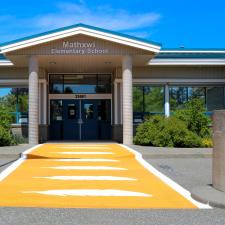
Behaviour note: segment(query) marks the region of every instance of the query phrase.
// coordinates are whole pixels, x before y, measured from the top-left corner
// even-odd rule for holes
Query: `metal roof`
[[[204,51],[200,52],[201,51],[195,52],[196,51],[191,52],[185,51],[186,52],[179,51],[181,52],[162,52],[160,51],[158,55],[156,55],[155,59],[225,59],[225,51],[223,52],[216,52],[218,51],[212,52],[214,51],[210,52],[209,53],[206,49],[204,53]]]
[[[79,27],[86,28],[102,32],[119,36],[146,43],[154,45],[161,47],[161,44],[156,42],[151,41],[146,39],[135,37],[130,35],[124,34],[118,32],[112,31],[105,29],[80,23],[78,24],[56,29],[41,33],[29,36],[11,41],[0,44],[0,48],[1,47],[17,43],[18,42],[25,41],[31,39],[36,38],[47,35],[63,31]]]
[[[0,60],[7,60],[7,58],[2,54],[0,54]]]

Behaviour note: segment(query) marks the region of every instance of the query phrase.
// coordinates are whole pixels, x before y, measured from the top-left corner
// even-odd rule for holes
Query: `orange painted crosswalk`
[[[194,208],[201,207],[201,204],[196,202],[189,197],[185,190],[168,179],[162,176],[152,167],[144,161],[138,153],[121,145],[115,144],[73,144],[46,144],[38,146],[34,149],[29,150],[25,153],[26,159],[21,159],[5,171],[0,176],[0,191],[1,195],[0,206],[42,207],[96,208]]]

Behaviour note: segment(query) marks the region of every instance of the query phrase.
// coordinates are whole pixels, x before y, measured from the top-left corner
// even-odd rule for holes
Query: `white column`
[[[39,96],[38,91],[39,87],[38,82],[38,61],[36,57],[35,56],[31,56],[29,60],[29,144],[30,144],[34,145],[39,143],[39,106],[38,108],[39,102]]]
[[[165,86],[165,101],[164,106],[165,116],[168,117],[170,116],[170,110],[169,95],[169,86],[167,83]]]
[[[43,115],[44,113],[43,117],[44,115],[43,119],[43,122],[46,126],[47,122],[47,96],[48,98],[47,93],[47,81],[45,80],[43,84],[43,99],[44,97],[43,102]]]
[[[114,85],[114,124],[118,124],[118,89],[117,86],[118,88],[117,83],[115,80]]]
[[[124,56],[122,60],[122,65],[123,93],[123,143],[126,144],[133,144],[133,107],[132,88],[132,60],[131,56]]]

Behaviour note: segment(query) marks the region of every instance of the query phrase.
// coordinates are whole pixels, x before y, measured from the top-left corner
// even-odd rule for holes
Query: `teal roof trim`
[[[180,51],[178,52],[189,51],[191,52],[196,51],[203,51],[201,52],[208,51],[225,51],[225,48],[161,48],[161,51]]]
[[[59,32],[75,28],[80,27],[86,28],[98,31],[123,37],[138,41],[140,41],[149,44],[155,45],[159,47],[161,47],[161,44],[149,40],[136,37],[125,34],[120,33],[118,32],[112,31],[105,29],[92,26],[80,23],[78,24],[56,29],[41,33],[29,36],[11,41],[0,44],[0,47],[6,46],[12,44],[14,44],[18,42],[24,41],[35,38]]]
[[[225,59],[225,53],[181,53],[183,52],[177,53],[162,53],[160,52],[159,54],[155,56],[155,59]]]
[[[2,54],[0,54],[0,60],[9,60]]]

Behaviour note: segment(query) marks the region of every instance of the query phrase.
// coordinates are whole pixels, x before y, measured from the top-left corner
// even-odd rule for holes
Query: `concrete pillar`
[[[225,192],[225,110],[216,110],[213,115],[213,145],[214,143],[213,152],[213,171],[212,175],[213,187],[218,190],[221,191]]]
[[[169,86],[167,83],[165,86],[165,94],[164,92],[165,97],[165,101],[164,106],[165,116],[168,117],[170,116],[170,110],[169,95]]]
[[[39,99],[38,88],[39,90],[38,83],[38,61],[36,57],[35,56],[31,56],[29,59],[29,144],[35,145],[39,143],[39,106],[38,108],[39,103]]]
[[[122,60],[122,72],[123,92],[123,143],[129,145],[129,144],[133,144],[133,107],[132,88],[132,57],[130,56],[124,56]]]

